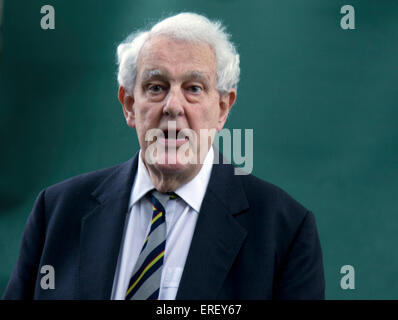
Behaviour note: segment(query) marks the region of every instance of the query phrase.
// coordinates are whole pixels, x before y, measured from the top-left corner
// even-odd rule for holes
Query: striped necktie
[[[126,293],[125,300],[153,300],[158,299],[159,295],[162,271],[166,242],[166,232],[167,234],[165,215],[166,214],[163,204],[151,193],[150,197],[152,205],[152,217],[150,230],[145,240],[144,244],[133,271]],[[173,193],[168,193],[168,199],[176,199],[177,196]]]

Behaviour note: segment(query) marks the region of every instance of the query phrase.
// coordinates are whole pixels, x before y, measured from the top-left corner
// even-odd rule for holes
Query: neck
[[[163,193],[168,192],[174,192],[180,187],[184,185],[194,178],[199,172],[202,166],[203,165],[191,165],[192,167],[185,168],[182,172],[164,172],[152,165],[148,165],[144,163],[148,171],[150,177],[155,187],[158,191]]]
[[[194,164],[189,164],[183,167],[179,170],[173,170],[162,167],[156,164],[150,164],[146,163],[145,158],[141,152],[141,159],[148,173],[153,184],[158,191],[163,193],[168,192],[173,192],[190,181],[198,174],[202,167],[210,151],[210,147],[208,151],[205,155],[201,154],[197,154],[201,159]]]

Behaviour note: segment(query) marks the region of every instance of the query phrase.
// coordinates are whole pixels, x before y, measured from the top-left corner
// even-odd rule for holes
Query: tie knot
[[[172,192],[167,192],[166,194],[168,195],[170,200],[176,199],[178,196],[176,193]]]
[[[153,204],[157,203],[159,208],[163,209],[160,211],[164,211],[164,207],[165,208],[168,201],[170,200],[177,199],[178,195],[173,192],[161,193],[156,190],[153,190],[150,195],[151,200],[152,204]],[[160,203],[161,205],[158,204]]]

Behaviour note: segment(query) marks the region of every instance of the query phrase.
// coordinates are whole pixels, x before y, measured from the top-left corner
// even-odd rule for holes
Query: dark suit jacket
[[[228,164],[213,165],[208,187],[202,205],[176,299],[324,299],[324,276],[321,249],[313,214],[280,189],[251,175],[234,175],[234,167]],[[137,168],[137,155],[126,163],[110,168],[78,176],[43,190],[38,197],[28,220],[22,241],[18,260],[4,295],[4,299],[110,299],[132,184]],[[40,272],[42,265],[52,265],[55,271],[55,289],[42,289],[39,282],[43,276]]]

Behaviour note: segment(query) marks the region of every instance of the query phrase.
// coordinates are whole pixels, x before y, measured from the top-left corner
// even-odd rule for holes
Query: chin
[[[190,163],[188,162],[190,161],[181,161],[176,157],[174,153],[170,155],[166,153],[160,158],[162,159],[153,165],[160,171],[164,173],[175,174],[181,173],[187,171],[189,171],[193,169],[195,165]]]
[[[158,171],[168,175],[189,173],[190,171],[194,171],[198,166],[198,161],[194,160],[196,154],[195,149],[191,148],[185,143],[178,147],[163,144],[158,142],[150,145],[145,151],[145,163]]]
[[[173,175],[184,174],[182,173],[187,172],[191,171],[190,168],[194,165],[188,164],[155,164],[156,169],[166,175]]]

